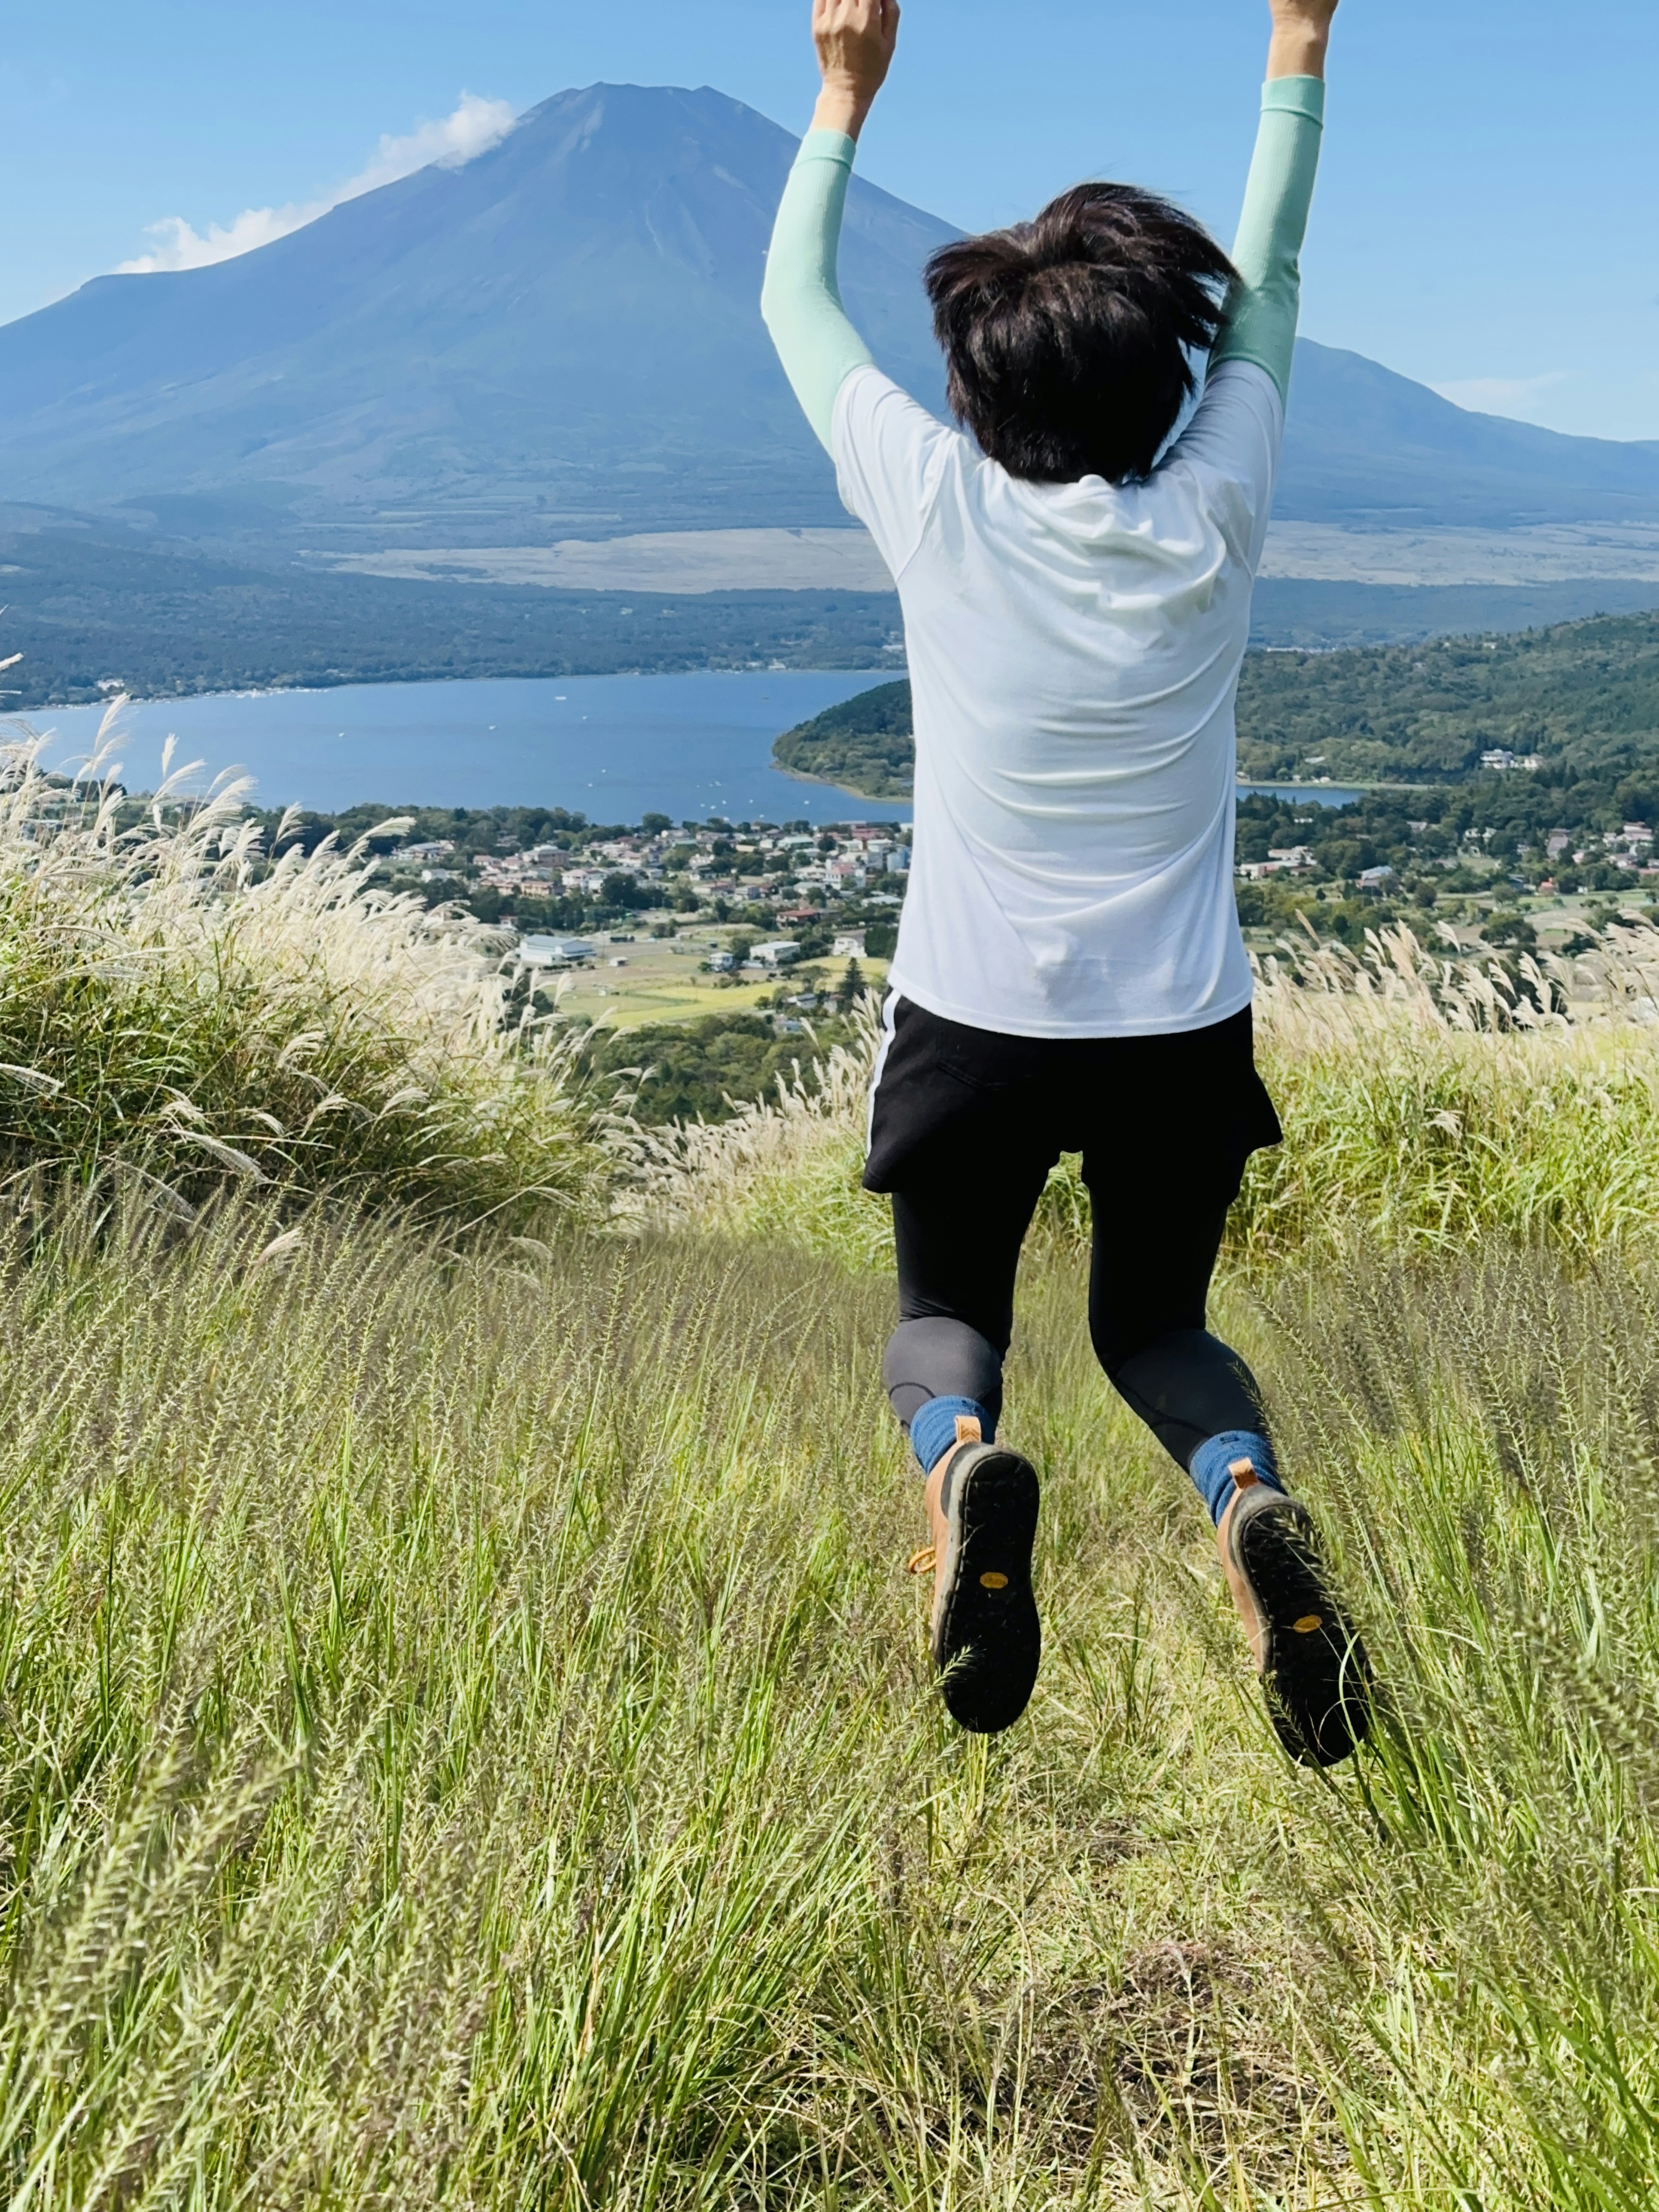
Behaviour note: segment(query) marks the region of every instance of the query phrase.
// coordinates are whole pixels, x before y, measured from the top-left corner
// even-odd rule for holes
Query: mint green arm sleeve
[[[1311,206],[1322,137],[1325,88],[1321,79],[1297,76],[1269,81],[1264,89],[1261,123],[1233,258],[1240,279],[1227,304],[1225,324],[1212,357],[1212,368],[1226,361],[1248,361],[1265,369],[1287,399],[1300,306],[1300,256]]]
[[[838,246],[854,154],[854,140],[837,132],[814,130],[806,136],[789,178],[775,225],[762,300],[763,314],[789,381],[817,436],[830,449],[835,400],[848,374],[873,359],[842,306],[836,276]]]

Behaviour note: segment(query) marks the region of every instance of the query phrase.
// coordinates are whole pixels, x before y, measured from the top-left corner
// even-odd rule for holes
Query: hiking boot
[[[1316,1531],[1306,1507],[1261,1481],[1249,1461],[1241,1459],[1229,1468],[1237,1487],[1217,1531],[1221,1558],[1263,1685],[1270,1717],[1285,1751],[1304,1765],[1328,1768],[1349,1756],[1369,1732],[1370,1677],[1364,1647],[1343,1613],[1320,1554]]]
[[[947,1708],[960,1726],[974,1733],[992,1734],[1006,1729],[1022,1716],[1036,1683],[1041,1655],[1041,1629],[1031,1583],[1031,1556],[1037,1522],[1040,1488],[1036,1472],[1024,1458],[1007,1449],[982,1442],[978,1421],[962,1418],[957,1424],[957,1442],[934,1468],[925,1492],[934,1542],[910,1561],[911,1572],[934,1572],[931,1641]]]

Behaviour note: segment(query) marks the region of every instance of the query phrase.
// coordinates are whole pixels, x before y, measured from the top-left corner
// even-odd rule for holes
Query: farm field
[[[699,972],[712,949],[727,945],[734,932],[713,925],[682,934],[674,940],[654,940],[641,933],[633,943],[599,946],[597,965],[566,972],[552,979],[562,1012],[598,1019],[623,1030],[657,1023],[689,1021],[713,1014],[731,1015],[769,1006],[787,982],[782,975],[754,980],[719,978]],[[867,958],[859,963],[872,988],[884,983],[888,963]],[[845,959],[806,963],[832,980],[845,970]],[[752,939],[757,933],[750,927],[741,933]],[[618,958],[627,961],[624,968],[612,964]]]

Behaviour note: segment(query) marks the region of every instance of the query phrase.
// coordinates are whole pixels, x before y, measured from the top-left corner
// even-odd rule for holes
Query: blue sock
[[[1213,1522],[1218,1526],[1237,1487],[1230,1471],[1232,1463],[1248,1458],[1264,1486],[1283,1492],[1272,1443],[1260,1432],[1229,1431],[1212,1437],[1199,1447],[1191,1462],[1190,1474],[1208,1507]]]
[[[995,1425],[981,1403],[964,1396],[942,1396],[927,1400],[912,1418],[909,1431],[912,1447],[925,1474],[928,1476],[957,1441],[957,1421],[959,1417],[978,1420],[984,1442],[994,1442]]]

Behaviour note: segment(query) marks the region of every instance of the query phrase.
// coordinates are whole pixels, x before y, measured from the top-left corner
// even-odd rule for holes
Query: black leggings
[[[1260,1393],[1244,1362],[1206,1331],[1206,1297],[1226,1218],[1250,1152],[1280,1141],[1279,1120],[1255,1066],[1249,1011],[1200,1030],[1144,1037],[1044,1041],[1001,1036],[949,1022],[900,999],[888,1008],[889,1033],[873,1098],[867,1188],[892,1192],[902,1320],[886,1355],[885,1378],[895,1410],[906,1425],[928,1397],[965,1395],[999,1413],[1019,1251],[1048,1174],[1063,1152],[1080,1152],[1095,1218],[1089,1318],[1096,1352],[1112,1383],[1185,1468],[1201,1443],[1221,1432],[1264,1431]]]
[[[1256,1382],[1241,1358],[1205,1329],[1207,1293],[1224,1225],[1226,1205],[1190,1197],[1177,1185],[1103,1188],[1085,1160],[1094,1212],[1089,1319],[1095,1351],[1114,1386],[1184,1468],[1208,1437],[1228,1431],[1265,1431],[1265,1418]],[[1000,1415],[1003,1360],[1012,1339],[1014,1285],[1020,1249],[1052,1162],[1038,1158],[1017,1175],[1004,1163],[994,1180],[968,1188],[959,1176],[914,1182],[893,1194],[902,1319],[885,1356],[884,1379],[896,1414],[906,1424],[927,1397],[963,1395]]]

